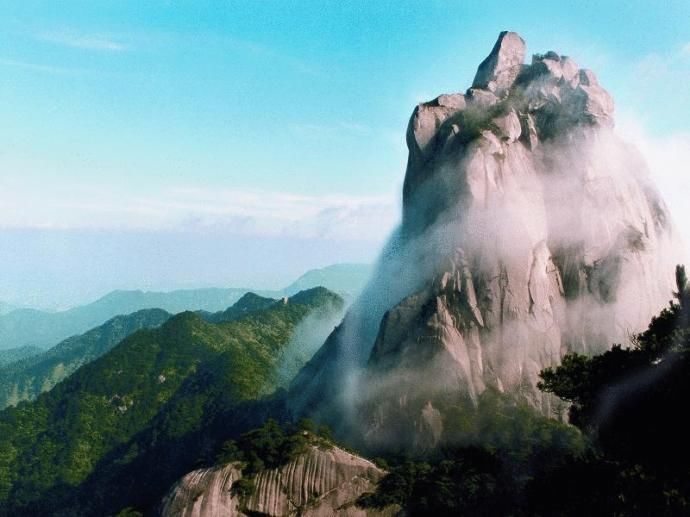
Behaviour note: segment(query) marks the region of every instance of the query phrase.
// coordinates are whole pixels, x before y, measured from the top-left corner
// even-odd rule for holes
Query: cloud
[[[28,62],[10,59],[0,58],[0,65],[5,66],[13,67],[36,72],[60,75],[75,75],[84,73],[84,70],[75,68],[70,68],[51,65],[47,65]]]
[[[74,48],[80,49],[100,51],[121,52],[129,49],[126,45],[110,36],[102,34],[81,34],[71,31],[52,31],[50,32],[44,32],[36,35],[37,39],[51,43]]]
[[[381,242],[397,223],[399,209],[396,194],[365,196],[335,195],[318,196],[269,191],[180,187],[164,189],[147,195],[110,188],[82,186],[40,186],[0,180],[0,228],[113,229],[133,229],[195,231],[221,231],[238,235],[274,236],[356,240]]]
[[[686,74],[690,72],[689,63],[687,59],[690,55],[690,42],[662,53],[655,52],[644,55],[635,65],[635,70],[641,74],[651,74],[649,77],[658,80],[670,75],[679,73]],[[639,78],[647,77],[643,75]]]
[[[684,222],[690,220],[690,206],[687,201],[690,197],[690,132],[679,132],[657,136],[651,135],[636,115],[629,113],[619,114],[617,127],[620,134],[627,140],[634,144],[642,153],[648,164],[653,182],[660,191],[683,238],[687,248],[690,243],[690,227]]]

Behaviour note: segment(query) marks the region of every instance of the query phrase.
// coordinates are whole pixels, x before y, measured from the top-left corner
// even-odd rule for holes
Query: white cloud
[[[71,31],[54,31],[50,32],[44,32],[37,35],[37,38],[43,41],[79,49],[116,52],[121,52],[129,49],[126,45],[111,36],[103,34],[81,34]]]
[[[69,75],[80,74],[84,72],[83,70],[73,68],[69,68],[51,65],[47,65],[9,59],[0,58],[0,65],[24,69],[27,70],[44,73],[60,75]]]
[[[316,196],[267,191],[180,187],[167,189],[145,195],[114,189],[83,186],[41,186],[0,180],[0,228],[112,229],[139,229],[193,231],[220,230],[239,235],[280,236],[299,238],[315,238],[382,241],[393,228],[400,216],[396,194],[368,196],[333,195]]]
[[[618,131],[627,140],[635,144],[644,156],[649,166],[651,176],[654,183],[660,191],[683,238],[687,248],[690,244],[690,226],[685,222],[690,220],[690,205],[688,201],[690,197],[690,132],[682,132],[658,136],[651,136],[634,115],[627,113],[619,116]]]

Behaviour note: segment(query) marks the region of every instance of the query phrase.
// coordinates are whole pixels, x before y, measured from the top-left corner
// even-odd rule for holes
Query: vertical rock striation
[[[397,507],[379,510],[359,508],[355,503],[362,494],[374,491],[377,483],[385,473],[369,461],[337,448],[325,449],[313,446],[283,467],[259,472],[254,479],[254,486],[250,493],[241,496],[233,492],[232,485],[243,476],[239,466],[234,464],[191,472],[179,481],[171,490],[162,503],[161,515],[165,517],[225,517],[255,515],[275,517],[299,515],[313,517],[341,516],[346,517],[386,516],[397,514]]]

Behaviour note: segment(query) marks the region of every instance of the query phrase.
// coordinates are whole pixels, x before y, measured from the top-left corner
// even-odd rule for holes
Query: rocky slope
[[[239,465],[233,464],[195,471],[184,476],[171,490],[162,503],[161,516],[166,517],[224,517],[254,515],[279,516],[299,515],[304,516],[342,516],[355,517],[396,515],[397,508],[378,510],[358,508],[354,502],[364,493],[374,491],[376,484],[385,473],[369,461],[336,447],[330,448],[310,446],[307,451],[280,468],[261,471],[255,476],[253,489],[249,494],[240,495],[233,490],[233,484],[243,476]]]
[[[290,402],[295,413],[307,413],[339,425],[336,415],[345,413],[347,422],[372,448],[390,446],[393,438],[410,445],[434,446],[443,435],[443,415],[434,404],[441,396],[459,396],[471,403],[488,387],[525,399],[542,413],[553,414],[552,400],[535,389],[539,370],[558,363],[564,352],[599,353],[614,341],[628,343],[630,335],[645,328],[649,320],[671,298],[673,266],[682,259],[677,237],[664,203],[648,177],[646,164],[635,148],[620,140],[614,132],[613,102],[592,71],[578,67],[573,59],[553,52],[533,56],[530,65],[523,65],[527,46],[517,33],[503,32],[466,93],[443,95],[414,109],[407,132],[409,155],[403,193],[403,222],[384,252],[373,281],[342,323],[293,383]]]

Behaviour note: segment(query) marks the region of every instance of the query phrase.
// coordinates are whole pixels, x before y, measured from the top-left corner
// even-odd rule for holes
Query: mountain
[[[480,64],[472,86],[464,93],[442,95],[413,109],[407,132],[408,160],[403,192],[403,222],[384,250],[370,283],[341,323],[290,386],[290,407],[295,414],[312,415],[333,425],[343,435],[356,436],[364,447],[422,450],[436,447],[444,434],[444,418],[449,410],[474,407],[487,388],[515,397],[546,415],[564,416],[563,402],[536,389],[539,371],[558,364],[564,352],[597,353],[645,328],[650,318],[671,299],[674,265],[682,260],[681,246],[666,206],[649,178],[647,167],[639,152],[615,135],[612,99],[591,70],[581,69],[572,59],[552,51],[534,55],[529,65],[524,64],[526,45],[517,33],[502,32],[488,57]]]
[[[30,309],[18,309],[0,317],[0,349],[28,345],[47,347],[52,346],[68,337],[82,333],[101,324],[117,315],[128,314],[144,309],[158,308],[174,314],[186,310],[200,310],[217,311],[228,307],[245,293],[247,289],[199,289],[174,291],[167,293],[135,291],[114,291],[90,304],[59,312],[52,313]]]
[[[161,309],[147,309],[129,315],[116,317],[82,335],[70,337],[49,350],[33,355],[15,363],[0,367],[0,409],[14,405],[24,400],[32,400],[42,393],[48,391],[83,365],[90,362],[106,353],[124,338],[141,329],[158,327],[172,316]]]
[[[248,292],[230,307],[223,311],[211,314],[206,314],[203,316],[206,320],[214,323],[218,323],[226,321],[232,321],[257,310],[266,309],[277,303],[276,299],[258,295],[252,292]]]
[[[0,367],[16,362],[41,353],[43,349],[31,346],[24,346],[22,347],[4,350],[0,350]]]
[[[129,336],[103,356],[86,365],[34,401],[0,411],[0,515],[109,515],[129,506],[149,508],[159,500],[174,481],[200,464],[208,463],[216,444],[234,433],[257,426],[270,414],[280,412],[280,398],[264,398],[278,387],[278,361],[293,344],[292,337],[309,316],[318,311],[340,314],[344,302],[339,296],[322,288],[315,288],[249,313],[233,321],[212,323],[189,311],[171,317],[159,328],[141,330]]]
[[[48,312],[31,309],[16,309],[4,314],[0,311],[0,350],[30,345],[46,348],[54,345],[70,336],[81,334],[118,315],[129,314],[143,309],[158,308],[174,314],[188,310],[214,313],[227,309],[251,289],[241,288],[207,288],[202,289],[179,290],[168,292],[114,291],[90,304],[59,312]],[[259,290],[253,292],[267,297],[276,298],[293,295],[300,291],[320,286],[353,298],[360,292],[368,277],[370,266],[362,264],[337,264],[328,267],[309,271],[284,290]]]
[[[307,272],[283,290],[286,295],[290,296],[300,291],[317,286],[323,286],[330,290],[346,296],[352,298],[359,294],[370,278],[373,268],[371,264],[363,264],[353,263],[351,264],[336,264],[324,268],[311,270]]]

